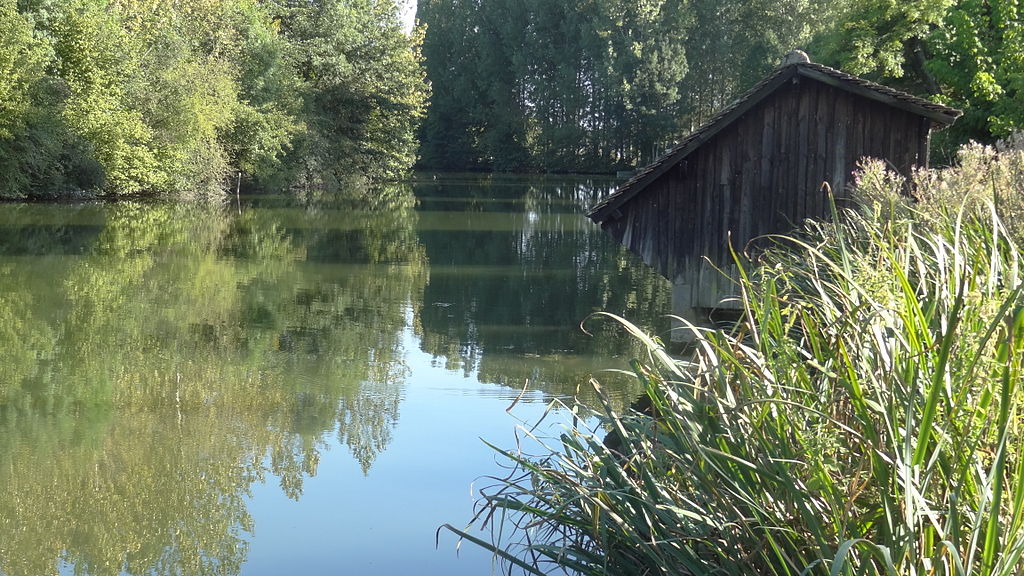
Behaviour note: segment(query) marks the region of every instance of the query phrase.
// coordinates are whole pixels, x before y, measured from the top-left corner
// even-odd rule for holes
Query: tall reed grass
[[[917,175],[915,190],[933,195],[912,200],[901,194],[902,183],[873,164],[861,173],[855,209],[834,214],[833,223],[810,223],[801,235],[779,239],[740,282],[746,318],[730,333],[693,328],[697,348],[686,361],[669,356],[660,343],[623,319],[614,318],[646,345],[647,355],[632,367],[653,407],[645,413],[573,407],[580,419],[557,438],[538,438],[540,450],[500,450],[511,470],[482,493],[473,522],[466,528],[445,527],[496,553],[510,573],[612,575],[1008,575],[1024,573],[1024,447],[1021,415],[1024,319],[1018,234],[1000,216],[1001,210],[1017,210],[1024,200],[1005,191],[1024,182],[1021,177],[968,174],[989,153],[993,163],[1024,159],[1023,152],[968,149],[959,168]],[[606,429],[618,436],[622,447],[612,451],[600,440]]]

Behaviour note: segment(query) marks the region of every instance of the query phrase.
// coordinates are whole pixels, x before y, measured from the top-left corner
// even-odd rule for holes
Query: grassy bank
[[[1020,266],[1024,180],[1024,154],[1019,147],[997,150],[976,146],[963,150],[958,167],[919,174],[910,187],[875,163],[866,165],[859,178],[853,208],[837,212],[834,224],[813,224],[760,256],[741,286],[747,319],[731,333],[696,330],[697,350],[688,362],[669,357],[659,343],[623,320],[619,321],[647,345],[648,355],[633,365],[652,407],[645,413],[575,408],[584,422],[601,422],[594,431],[581,424],[546,442],[542,452],[501,451],[512,464],[511,473],[483,491],[472,526],[457,533],[498,553],[509,570],[531,573],[632,574],[1010,575],[1019,573],[1024,552],[1024,443],[1021,432],[1024,314]],[[612,451],[600,440],[607,429],[622,439],[621,448]]]

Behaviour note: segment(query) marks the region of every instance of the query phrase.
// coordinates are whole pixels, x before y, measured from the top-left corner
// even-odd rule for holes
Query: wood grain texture
[[[617,214],[602,221],[602,227],[665,277],[692,286],[692,300],[706,306],[734,292],[732,279],[714,269],[734,270],[728,243],[738,251],[749,249],[754,257],[764,242],[750,242],[765,235],[790,232],[807,218],[827,217],[831,212],[822,184],[827,182],[838,200],[845,198],[849,178],[863,157],[881,158],[904,174],[926,163],[932,120],[901,107],[806,77],[793,77],[709,135],[697,146],[652,180],[642,191],[616,207]]]

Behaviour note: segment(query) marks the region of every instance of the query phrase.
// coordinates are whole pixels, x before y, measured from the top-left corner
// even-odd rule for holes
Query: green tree
[[[960,0],[947,11],[942,26],[932,31],[925,43],[932,56],[925,61],[925,71],[932,76],[939,90],[937,98],[946,103],[963,109],[965,113],[943,136],[939,144],[948,151],[969,139],[990,142],[1024,128],[1024,4],[1018,0]]]
[[[280,33],[267,5],[239,2],[233,17],[240,32],[236,58],[239,98],[235,111],[234,122],[225,138],[225,145],[236,169],[249,176],[258,188],[271,189],[285,189],[290,183],[295,171],[284,162],[296,141],[306,128],[302,107],[303,84],[298,75],[292,55],[293,48]]]
[[[427,167],[559,171],[605,171],[633,167],[648,162],[768,73],[786,52],[807,42],[811,30],[835,11],[816,0],[755,1],[663,0],[503,0],[485,3],[467,0],[420,0],[418,13],[427,25],[424,52],[434,95],[423,132],[423,162]]]
[[[297,70],[304,84],[306,129],[294,160],[303,166],[306,185],[336,187],[350,174],[359,174],[371,180],[394,179],[410,167],[414,161],[417,146],[416,133],[424,109],[427,93],[419,62],[419,35],[407,36],[402,30],[397,7],[391,0],[328,0],[299,4],[277,0],[276,12],[282,23],[282,33],[294,47]]]
[[[426,90],[419,59],[419,35],[408,36],[402,31],[396,6],[389,0],[334,0],[302,4],[270,0],[213,0],[186,3],[164,0],[5,0],[0,5],[0,166],[11,175],[0,186],[2,196],[54,196],[82,191],[115,195],[157,194],[176,197],[218,197],[237,173],[244,173],[251,185],[276,189],[331,185],[354,175],[373,181],[394,178],[413,165]]]
[[[31,22],[18,12],[15,0],[0,0],[0,140],[7,140],[24,131],[26,127],[26,119],[33,105],[31,96],[34,86],[41,81],[48,58],[45,45],[34,37]]]
[[[420,132],[420,154],[422,165],[443,170],[477,170],[488,166],[482,156],[477,125],[484,99],[477,77],[478,62],[475,44],[477,37],[472,33],[477,15],[476,5],[460,0],[420,0],[417,7],[417,19],[426,26],[422,49],[426,74],[431,84],[428,111]]]
[[[1024,76],[1024,14],[1020,0],[957,0],[898,2],[891,0],[874,0],[866,3],[848,3],[837,25],[817,37],[815,49],[823,61],[854,73],[862,74],[963,109],[965,114],[950,128],[940,133],[936,141],[939,154],[944,157],[969,138],[989,143],[1024,127],[1024,92],[1020,81]]]
[[[129,36],[116,11],[109,9],[106,0],[69,0],[58,5],[44,29],[52,35],[55,53],[54,74],[69,93],[62,109],[62,117],[72,132],[80,136],[91,145],[91,151],[104,170],[106,186],[114,193],[130,194],[162,188],[168,177],[166,170],[159,163],[153,147],[154,132],[134,103],[131,81],[140,77],[138,66],[143,47],[141,40]]]
[[[485,161],[492,169],[500,171],[526,171],[531,165],[530,148],[531,117],[527,107],[528,79],[524,78],[523,52],[530,49],[525,40],[526,29],[532,24],[521,0],[497,0],[483,5],[475,22],[476,46],[478,60],[476,77],[483,82],[480,89],[483,100],[477,113],[479,121],[479,141]]]
[[[64,102],[66,97],[65,86],[48,74],[55,64],[52,41],[44,34],[39,34],[33,17],[16,11],[15,2],[4,0],[0,5],[0,170],[5,175],[0,181],[0,197],[11,198],[60,195],[85,188],[99,186],[103,181],[102,169],[90,155],[88,144],[72,132],[63,119]]]
[[[615,36],[615,69],[623,87],[625,117],[621,120],[630,148],[623,151],[631,163],[643,163],[651,160],[680,135],[683,114],[681,85],[687,75],[690,58],[686,52],[684,42],[690,23],[689,6],[679,1],[665,0],[647,0],[640,2],[615,2],[614,22],[620,32]]]

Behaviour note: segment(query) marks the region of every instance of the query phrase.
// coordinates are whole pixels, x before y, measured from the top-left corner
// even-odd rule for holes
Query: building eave
[[[602,225],[621,216],[621,207],[679,163],[695,150],[727,128],[787,82],[797,80],[798,75],[923,117],[942,127],[952,124],[963,112],[818,64],[801,62],[778,68],[743,95],[652,163],[642,169],[607,198],[595,206],[587,215],[591,220]]]

